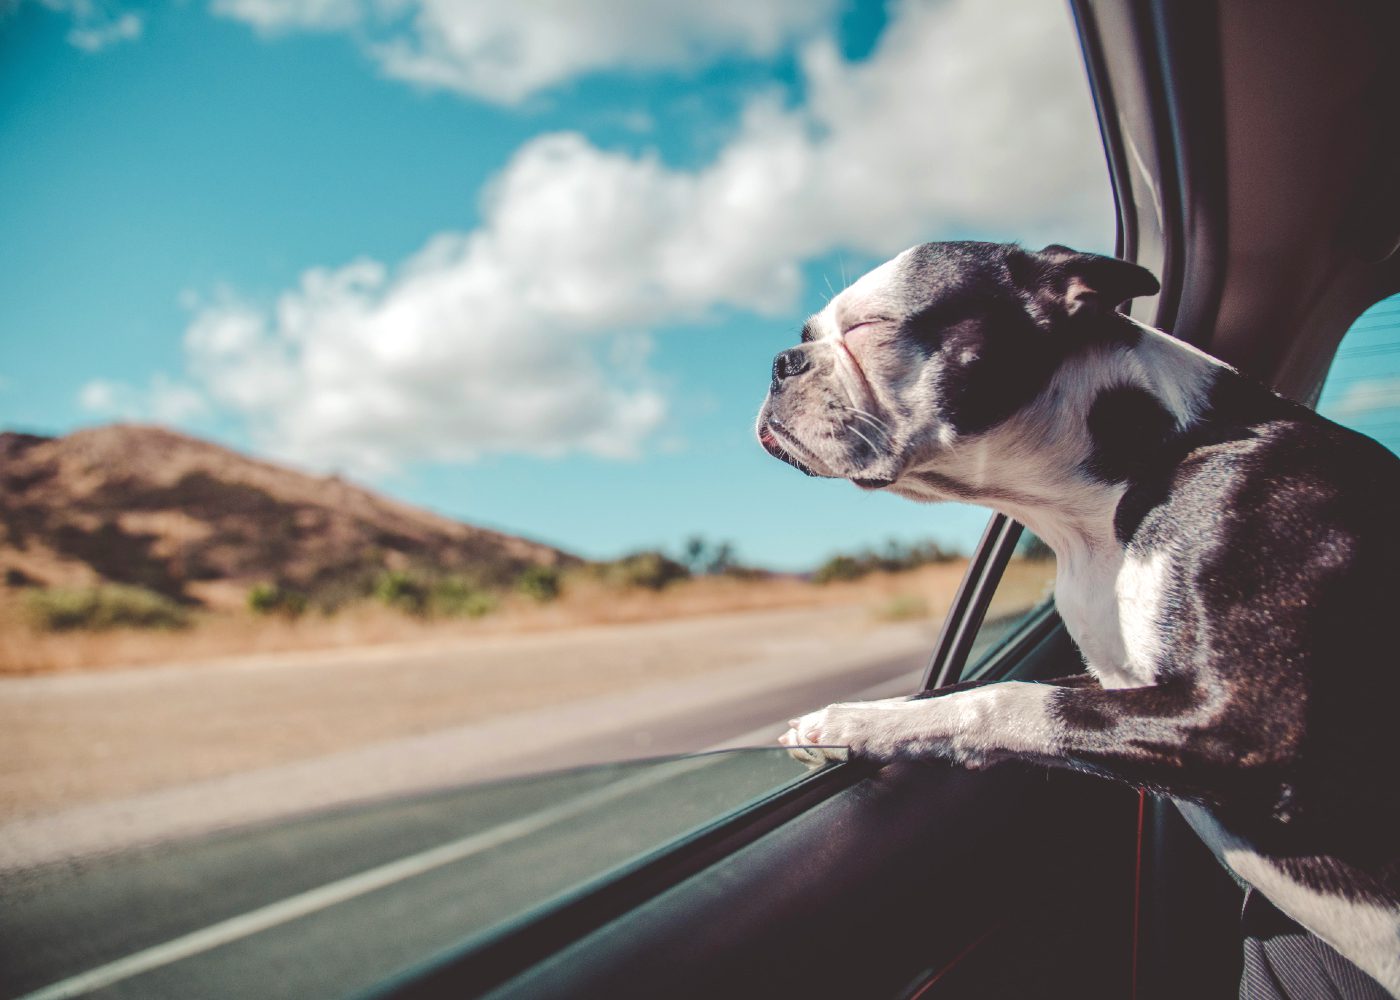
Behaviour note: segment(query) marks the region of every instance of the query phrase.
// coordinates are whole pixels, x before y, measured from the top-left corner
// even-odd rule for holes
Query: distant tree
[[[726,541],[719,544],[712,549],[705,566],[705,572],[712,574],[724,574],[737,567],[737,562],[735,549],[732,543]]]
[[[730,574],[740,569],[734,544],[728,541],[711,543],[701,535],[697,534],[686,539],[682,546],[681,560],[693,575],[721,575]]]
[[[709,549],[709,544],[703,535],[691,535],[684,543],[682,550],[682,562],[694,573],[704,572],[704,565]]]

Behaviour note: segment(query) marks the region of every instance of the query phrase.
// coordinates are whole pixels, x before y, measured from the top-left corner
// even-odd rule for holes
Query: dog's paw
[[[810,767],[819,767],[836,760],[846,760],[848,753],[846,747],[826,735],[833,729],[828,717],[831,707],[789,721],[789,730],[778,739],[780,743],[789,748],[790,756]]]
[[[833,760],[845,760],[852,756],[883,762],[893,759],[896,742],[888,739],[894,718],[889,709],[907,706],[907,699],[891,699],[878,702],[835,704],[790,721],[788,731],[779,739],[797,760],[817,766]]]
[[[779,739],[795,758],[815,766],[839,758],[837,748],[845,748],[851,757],[882,764],[901,759],[944,759],[975,770],[995,763],[999,757],[980,731],[992,706],[988,698],[962,696],[923,700],[900,698],[870,702],[838,703],[791,721],[789,730]]]

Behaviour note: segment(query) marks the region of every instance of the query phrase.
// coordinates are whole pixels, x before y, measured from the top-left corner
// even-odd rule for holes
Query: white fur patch
[[[1115,582],[1118,616],[1118,630],[1123,649],[1121,664],[1127,680],[1140,686],[1151,684],[1155,678],[1157,665],[1162,654],[1160,624],[1169,561],[1167,553],[1159,550],[1144,557],[1131,555],[1125,559]]]
[[[1164,652],[1160,630],[1170,560],[1167,552],[1155,551],[1144,556],[1101,548],[1094,559],[1078,563],[1069,563],[1057,572],[1055,603],[1067,628],[1083,653],[1087,665],[1105,688],[1122,688],[1152,685]]]
[[[1352,901],[1310,889],[1294,880],[1257,853],[1246,842],[1227,831],[1204,808],[1191,802],[1176,802],[1184,817],[1216,856],[1281,910],[1381,983],[1390,992],[1400,997],[1400,909]]]
[[[1210,389],[1221,370],[1234,372],[1230,366],[1195,347],[1130,318],[1143,334],[1133,354],[1142,366],[1150,381],[1154,394],[1175,417],[1179,428],[1186,427],[1198,420],[1207,403]]]
[[[916,700],[892,699],[877,702],[837,704],[799,718],[779,742],[790,747],[821,745],[848,746],[860,756],[878,760],[927,755],[975,764],[1001,752],[1047,754],[1055,753],[1055,725],[1049,713],[1049,700],[1054,688],[1023,682],[1005,682],[937,698]]]

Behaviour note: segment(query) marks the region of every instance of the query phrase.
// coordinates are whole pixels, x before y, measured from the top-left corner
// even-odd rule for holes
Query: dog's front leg
[[[1180,797],[1209,802],[1245,794],[1270,805],[1287,791],[1281,783],[1293,764],[1290,747],[1269,740],[1267,727],[1237,726],[1224,731],[1214,720],[1222,708],[1202,696],[1187,679],[1152,686],[1107,690],[1098,687],[1004,682],[919,700],[838,704],[797,719],[781,740],[787,747],[848,746],[852,755],[882,762],[904,758],[940,758],[973,765],[1010,757],[1091,770]],[[1280,701],[1262,708],[1273,721],[1286,721],[1288,713],[1303,710]],[[797,749],[794,754],[811,761],[822,752]]]
[[[1005,681],[918,700],[898,699],[870,702],[835,704],[792,721],[779,742],[794,749],[794,755],[813,764],[839,755],[823,748],[848,747],[855,756],[880,762],[898,759],[939,757],[970,766],[979,766],[1001,756],[1045,757],[1056,753],[1055,727],[1049,698],[1058,689],[1046,684]]]

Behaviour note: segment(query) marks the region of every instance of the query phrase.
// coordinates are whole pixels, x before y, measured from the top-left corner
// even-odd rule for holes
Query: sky
[[[709,3],[500,4],[465,0],[221,0],[152,4],[64,0],[0,0],[0,428],[54,434],[119,419],[164,424],[309,471],[340,473],[411,503],[602,559],[653,546],[676,551],[692,533],[734,543],[742,560],[781,569],[806,569],[829,555],[901,538],[971,548],[987,513],[958,505],[927,507],[802,475],[760,451],[752,428],[774,353],[796,342],[802,320],[859,273],[917,241],[968,238],[1064,243],[1105,253],[1113,246],[1112,196],[1068,11],[1044,0],[889,0],[715,0]],[[1394,376],[1329,388],[1343,408],[1396,418]]]

